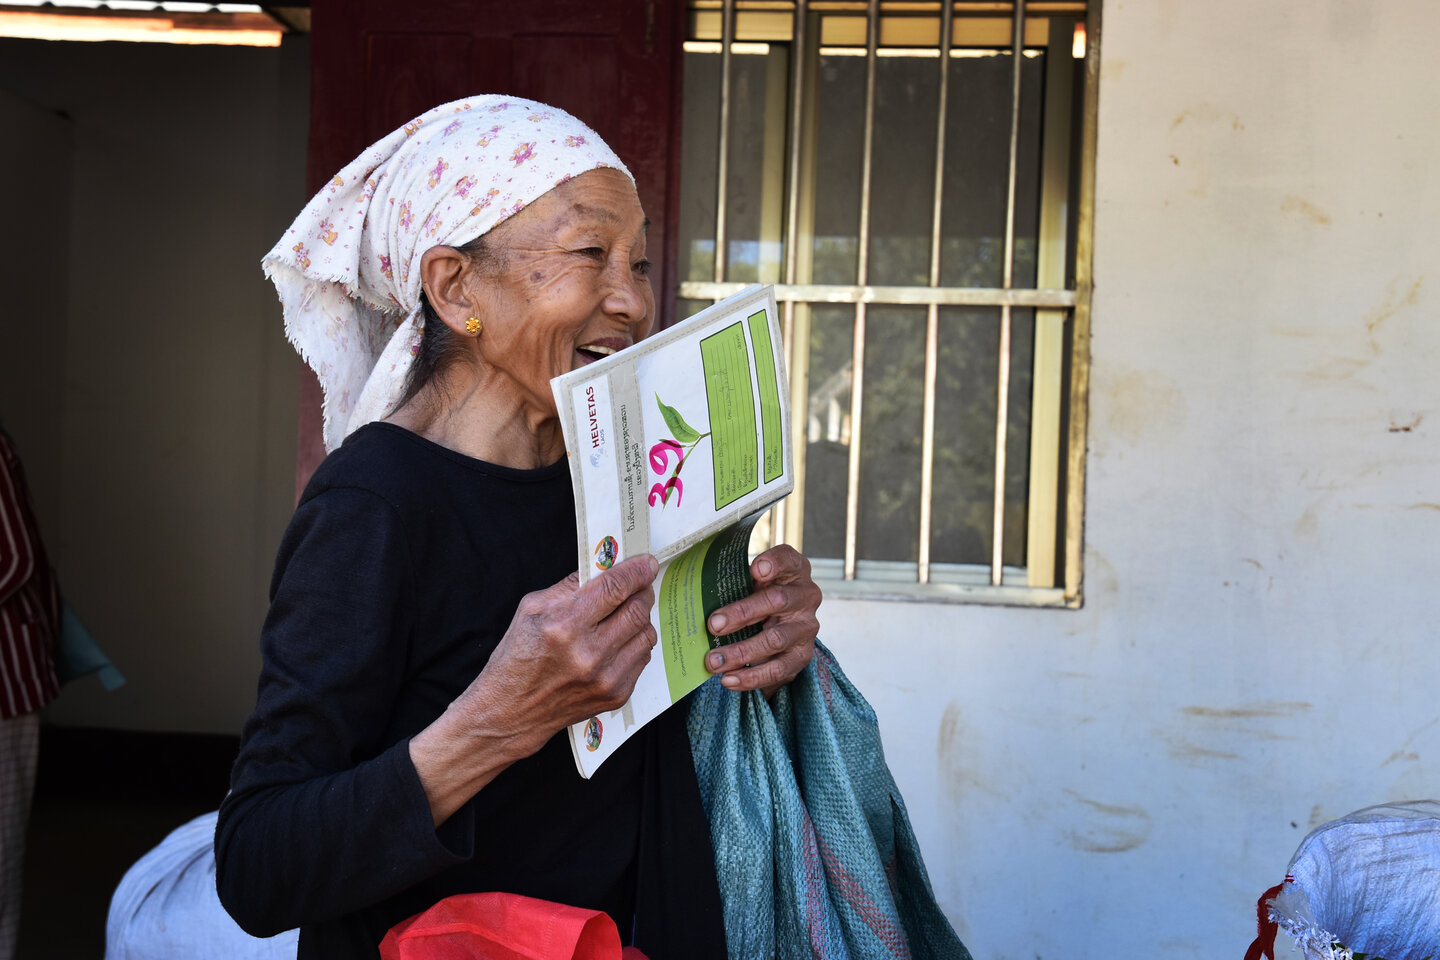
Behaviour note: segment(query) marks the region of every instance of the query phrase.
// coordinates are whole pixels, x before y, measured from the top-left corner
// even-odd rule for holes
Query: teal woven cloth
[[[840,669],[832,654],[818,643],[812,664],[768,703],[759,692],[731,693],[712,678],[693,694],[688,725],[703,804],[710,821],[729,955],[736,960],[806,958],[877,960],[896,958],[970,960],[970,955],[937,905],[902,799],[885,763],[875,712]]]

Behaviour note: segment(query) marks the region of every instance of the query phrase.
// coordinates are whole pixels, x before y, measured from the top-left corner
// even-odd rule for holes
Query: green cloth
[[[62,627],[56,651],[56,668],[60,683],[63,685],[92,673],[97,673],[101,683],[107,691],[113,691],[127,681],[114,665],[67,602],[62,600]]]

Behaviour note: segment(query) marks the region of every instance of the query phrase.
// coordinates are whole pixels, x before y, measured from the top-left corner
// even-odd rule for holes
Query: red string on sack
[[[1259,960],[1262,956],[1270,960],[1274,960],[1274,946],[1278,930],[1278,924],[1270,919],[1268,902],[1278,896],[1283,886],[1283,882],[1266,890],[1257,901],[1257,937],[1250,946],[1245,955],[1244,960]]]

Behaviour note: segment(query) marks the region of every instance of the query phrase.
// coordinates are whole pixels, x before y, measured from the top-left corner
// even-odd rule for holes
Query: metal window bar
[[[1067,309],[1076,306],[1079,297],[1075,290],[1057,289],[950,287],[885,286],[826,284],[779,284],[774,286],[778,302],[839,304],[847,303],[960,306],[996,306],[1007,304],[1016,307]],[[738,282],[685,281],[680,284],[679,297],[689,299],[722,299],[746,288],[749,284]]]
[[[855,579],[859,497],[859,480],[863,402],[866,317],[866,301],[856,301],[853,339],[851,402],[851,425],[847,487],[844,580]],[[862,286],[868,283],[870,194],[873,159],[875,118],[874,114],[877,56],[880,23],[879,14],[879,0],[869,0],[867,16],[867,33],[865,105],[861,181],[860,218],[858,237],[857,283]]]
[[[996,463],[992,544],[991,585],[1001,585],[1003,564],[1006,452],[1011,339],[1011,303],[1001,304],[1001,317],[998,371],[995,457]],[[1002,288],[1011,290],[1013,283],[1015,216],[1018,167],[1018,151],[1025,9],[1025,0],[1015,0],[1012,47],[1012,102],[1007,189],[1007,205]]]
[[[806,38],[807,0],[796,0],[791,43],[786,184],[784,283],[790,286],[796,284],[798,264],[799,204],[801,181],[801,149],[807,51]],[[802,344],[796,336],[796,301],[784,300],[782,310],[784,353],[789,358],[792,375],[797,368],[796,359],[802,349],[808,349],[808,343]],[[783,499],[773,511],[771,546],[781,542],[789,525],[789,505]],[[796,418],[792,415],[792,442],[797,476],[803,477],[803,445],[799,440],[800,435],[794,424],[804,422],[804,417]]]
[[[927,311],[923,404],[921,480],[917,581],[922,584],[929,583],[933,488],[934,439],[937,369],[938,365],[938,303],[931,302]],[[929,280],[929,287],[936,290],[940,285],[942,226],[942,208],[951,45],[952,41],[952,4],[944,1],[942,8],[934,188]]]
[[[731,76],[735,19],[735,0],[724,0],[721,15],[722,24],[721,63],[717,179],[717,193],[715,221],[714,281],[725,282],[727,231],[726,223],[731,96]]]

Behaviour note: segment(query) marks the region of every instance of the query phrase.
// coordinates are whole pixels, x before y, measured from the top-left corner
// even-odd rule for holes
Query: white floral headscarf
[[[634,178],[610,148],[587,126],[560,109],[516,97],[484,95],[438,106],[375,143],[342,170],[310,202],[262,263],[266,274],[274,282],[283,306],[286,335],[316,374],[323,388],[323,439],[329,452],[357,427],[387,415],[399,400],[419,345],[422,327],[420,261],[425,250],[437,245],[461,246],[484,234],[556,186],[581,173],[606,166]]]

